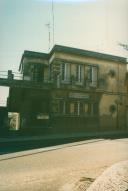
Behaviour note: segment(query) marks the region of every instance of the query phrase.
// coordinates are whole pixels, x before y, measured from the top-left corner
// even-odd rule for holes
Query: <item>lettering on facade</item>
[[[76,93],[70,92],[69,94],[69,98],[83,99],[89,99],[91,97],[87,94],[83,93]]]

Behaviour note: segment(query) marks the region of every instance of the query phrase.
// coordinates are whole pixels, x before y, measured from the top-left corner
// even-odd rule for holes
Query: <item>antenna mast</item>
[[[50,50],[51,44],[50,29],[50,23],[47,23],[46,26],[48,29],[48,52]]]
[[[53,27],[52,25],[53,32],[52,30],[53,34],[52,35],[53,41],[53,47],[54,45],[54,21],[55,23],[54,16],[54,0],[52,0],[52,23]]]

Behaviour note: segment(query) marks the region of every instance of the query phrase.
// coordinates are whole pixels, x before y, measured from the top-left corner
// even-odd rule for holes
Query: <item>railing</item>
[[[6,71],[0,71],[0,78],[2,78],[7,79],[8,77],[8,72]]]
[[[17,72],[13,72],[10,70],[8,71],[0,71],[0,86],[16,87],[25,88],[43,89],[46,88],[44,89],[49,89],[51,86],[52,82],[47,79],[46,79],[41,82],[39,82],[35,80],[26,80],[24,79],[22,74]]]
[[[15,80],[23,80],[23,75],[22,74],[17,72],[13,72],[10,70],[6,71],[0,71],[0,78],[5,79],[7,79],[12,80],[10,79]]]
[[[94,91],[116,93],[121,93],[126,94],[126,91],[124,91],[124,81],[120,81],[115,84],[111,85],[107,85],[106,81],[103,81],[101,84],[101,80],[93,81],[86,79],[88,80],[82,80],[80,81],[75,78],[70,77],[65,79],[66,80],[62,80],[62,78],[59,74],[55,80],[51,80],[47,78],[43,79],[43,81],[31,80],[32,79],[26,80],[25,77],[24,79],[22,74],[17,72],[13,72],[11,70],[7,71],[0,71],[0,85],[4,86],[8,86],[23,87],[32,88],[30,87],[41,89],[45,87],[46,88],[53,87],[60,88],[64,88],[76,90],[85,90],[90,91],[90,90]]]

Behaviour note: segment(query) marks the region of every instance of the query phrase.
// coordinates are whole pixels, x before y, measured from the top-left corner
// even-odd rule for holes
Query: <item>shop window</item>
[[[89,112],[89,105],[90,104],[86,103],[84,105],[84,114],[88,114]]]
[[[74,114],[75,110],[75,104],[74,103],[70,103],[70,114]]]
[[[87,113],[85,114],[91,115],[92,113],[92,104],[88,103],[88,106],[86,106],[86,107],[87,111],[86,109]],[[88,107],[88,110],[87,108]]]
[[[75,114],[73,115],[77,114],[77,103],[73,102],[71,103],[70,104],[70,114]]]

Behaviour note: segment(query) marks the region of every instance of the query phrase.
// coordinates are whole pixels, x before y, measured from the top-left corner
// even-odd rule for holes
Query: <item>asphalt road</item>
[[[39,149],[35,150],[27,151],[16,153],[1,155],[0,158],[0,191],[23,191],[21,190],[30,191],[28,190],[35,191],[81,191],[88,187],[90,183],[94,181],[105,169],[113,164],[124,160],[128,160],[128,139],[123,139],[107,140],[100,140],[80,142],[75,144],[71,144]]]
[[[29,150],[32,149],[36,149],[43,148],[51,146],[60,145],[68,143],[76,142],[81,141],[86,139],[84,138],[69,138],[57,139],[59,138],[55,139],[49,139],[43,140],[45,139],[36,140],[38,139],[34,140],[35,139],[31,140],[28,140],[30,139],[23,141],[25,140],[14,141],[11,137],[10,140],[12,139],[12,141],[6,141],[0,142],[0,155],[5,154],[12,153],[16,152]]]

